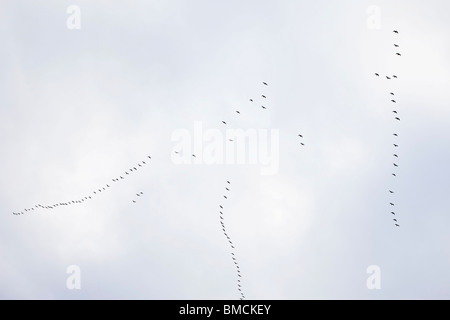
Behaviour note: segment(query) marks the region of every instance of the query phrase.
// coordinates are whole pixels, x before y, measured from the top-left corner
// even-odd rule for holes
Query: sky
[[[208,1],[204,0],[136,1],[4,1],[0,2],[0,148],[0,299],[239,299],[238,281],[247,299],[450,299],[450,221],[448,198],[450,191],[450,108],[450,26],[448,1],[293,1]],[[43,210],[36,207],[77,200],[89,195],[93,198],[80,203]],[[67,286],[70,266],[77,266],[79,289]],[[220,225],[222,219],[233,245],[232,249]],[[80,10],[76,21],[69,7],[73,5]],[[379,269],[377,275],[366,272],[372,265]],[[235,253],[241,276],[237,272],[231,253]],[[376,289],[367,284],[376,275]],[[107,184],[106,190],[92,194]],[[224,207],[221,220],[219,204]],[[400,227],[395,226],[393,211]]]

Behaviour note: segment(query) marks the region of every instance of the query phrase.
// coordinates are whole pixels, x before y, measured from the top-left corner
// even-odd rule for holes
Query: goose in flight
[[[398,117],[394,118],[399,121],[400,121],[400,118]]]
[[[386,77],[389,81],[391,78],[387,76]]]
[[[253,99],[250,99],[251,102],[253,102]]]
[[[195,154],[192,154],[192,156],[196,158]]]
[[[396,177],[396,174],[394,173],[391,174],[395,177]]]
[[[222,209],[223,209],[223,206],[221,205],[218,206]]]
[[[265,82],[262,83],[267,86],[269,85]]]
[[[395,44],[394,45],[395,47],[399,47],[399,45]]]
[[[228,184],[231,184],[230,181],[227,181]]]
[[[395,100],[391,100],[391,102],[396,103],[396,101]]]
[[[241,114],[240,113],[237,109],[236,112],[237,114]]]
[[[394,192],[390,190],[389,191],[392,195]]]
[[[393,221],[397,222],[397,219],[393,219]]]
[[[392,75],[394,76],[392,77],[397,79],[397,76],[396,75]]]
[[[224,121],[221,122],[226,125],[227,123]]]
[[[224,195],[223,197],[226,199],[228,198]]]
[[[398,155],[397,154],[393,154],[395,155],[393,156],[398,158]]]
[[[400,227],[399,224],[395,224],[395,226]]]
[[[260,106],[264,109],[266,109],[266,107],[264,106]]]
[[[303,138],[303,137],[300,133],[298,136],[302,138]]]
[[[397,114],[399,113],[395,110],[394,109],[393,113]]]
[[[396,30],[392,31],[397,34],[400,33]]]
[[[374,74],[379,77],[379,74],[377,73]]]
[[[395,94],[391,92],[392,93],[390,93],[393,97]]]
[[[395,215],[395,212],[391,212],[392,215]]]
[[[398,147],[398,145],[396,144],[394,144],[394,147]]]
[[[391,206],[396,206],[392,203],[390,203]]]
[[[396,167],[397,167],[399,166],[395,163],[392,164]]]
[[[262,95],[262,98],[266,98],[266,96],[264,95]]]
[[[396,55],[401,56],[401,54],[400,53],[396,53]]]
[[[398,137],[398,134],[394,133],[393,135],[397,137]]]

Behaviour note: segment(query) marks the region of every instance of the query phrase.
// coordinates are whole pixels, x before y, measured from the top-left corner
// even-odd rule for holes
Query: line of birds
[[[242,279],[241,271],[234,252],[235,247],[231,239],[226,230],[226,227],[224,221],[224,207],[221,203],[219,206],[220,210],[219,211],[219,221],[221,225],[223,233],[231,247],[231,256],[232,260],[235,265],[237,274],[237,288],[241,297],[241,300],[245,299],[245,296],[242,290],[241,277]],[[226,191],[223,197],[226,200],[228,200],[228,195],[230,191],[231,182],[227,179],[225,189]]]
[[[106,184],[93,191],[93,192],[78,199],[63,202],[59,202],[49,205],[37,204],[33,206],[20,211],[21,212],[12,212],[12,214],[18,216],[23,215],[29,213],[35,212],[40,209],[52,210],[61,207],[73,205],[77,204],[81,204],[88,201],[93,199],[96,195],[97,197],[101,193],[112,187],[108,184]],[[126,177],[135,172],[146,165],[148,163],[145,161],[140,161],[137,165],[130,168],[124,172],[124,174],[112,179],[113,182],[116,183],[122,180],[126,179]],[[147,159],[151,159],[151,156],[147,156]],[[141,192],[138,196],[144,194]],[[135,202],[135,200],[132,201]]]
[[[394,150],[394,160],[393,164],[394,168],[398,168],[399,167],[397,163],[399,158],[397,150],[399,147],[398,142],[397,144],[395,140],[393,144]],[[398,111],[394,109],[391,113],[394,113],[394,119],[398,124],[398,121],[402,121],[400,120]],[[400,227],[400,226],[396,217],[396,215],[395,211],[391,211],[391,214],[394,215],[393,222],[396,227]],[[397,103],[396,99],[392,98],[396,96],[394,92],[390,92],[389,95],[391,98],[390,103],[391,102],[392,103],[398,104]],[[398,79],[397,75],[392,75],[392,78],[390,77],[386,75],[386,80],[390,80],[393,79],[391,78]],[[392,175],[395,179],[397,176],[397,174],[395,170],[393,173],[392,171]],[[397,130],[394,134],[393,132],[394,139],[398,137],[398,135]],[[389,203],[391,207],[395,207],[395,203],[391,202],[389,202]],[[397,43],[393,43],[395,48],[399,48],[400,47]],[[389,190],[389,194],[391,195],[395,194],[395,192],[391,190]],[[400,33],[396,30],[394,30],[393,33],[398,34]],[[396,53],[397,56],[401,56],[401,53],[397,52]],[[380,75],[379,73],[375,73],[375,76],[379,77]]]
[[[264,102],[266,102],[267,96],[265,94],[261,94],[261,98],[262,98]],[[267,108],[264,104],[266,103],[261,103],[261,108],[265,110]],[[239,110],[235,110],[236,114],[240,115],[241,113],[241,111]],[[266,82],[262,82],[263,86],[268,86],[268,83]],[[227,125],[227,121],[223,120],[222,119],[222,124]],[[248,100],[252,103],[255,102],[253,98],[251,98]],[[231,139],[230,141],[232,141]]]

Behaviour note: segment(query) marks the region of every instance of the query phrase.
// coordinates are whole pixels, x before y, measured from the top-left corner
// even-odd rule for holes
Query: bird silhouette
[[[398,158],[398,155],[397,154],[393,154],[395,155],[393,156]]]
[[[250,99],[251,102],[253,102],[253,99]]]
[[[269,85],[265,82],[262,83],[267,86]]]
[[[400,121],[400,118],[398,117],[394,118],[399,121]]]
[[[221,122],[226,125],[227,123],[224,121]]]
[[[400,53],[396,53],[396,55],[401,56],[401,54]]]
[[[394,192],[390,190],[389,191],[392,195]]]
[[[400,227],[399,224],[395,224],[395,226]]]
[[[395,163],[392,164],[396,167],[397,167],[399,166]]]
[[[389,81],[391,78],[387,76],[386,77]]]
[[[303,137],[300,133],[298,136],[302,138],[303,138]]]
[[[229,199],[224,195],[223,197],[226,199]]]
[[[391,100],[391,102],[396,103],[396,101],[395,100]]]
[[[239,110],[238,112],[237,110],[236,113],[240,114]]]
[[[394,110],[393,113],[398,114],[398,112]]]
[[[266,96],[264,95],[261,96],[264,98],[266,98]]]
[[[397,219],[393,219],[393,221],[397,222]]]
[[[396,174],[394,173],[391,174],[395,177],[396,177]]]
[[[377,73],[374,74],[377,76],[379,76],[379,74]]]
[[[230,181],[227,181],[228,184],[231,184]]]
[[[264,109],[266,109],[266,107],[264,106],[260,106]]]
[[[394,96],[395,94],[391,92],[390,94]]]
[[[395,47],[399,47],[399,45],[395,44],[394,45]]]
[[[396,30],[392,31],[397,34],[400,33]]]
[[[195,154],[192,154],[192,156],[196,158]]]
[[[394,76],[392,77],[397,79],[397,76],[396,75],[392,75]]]
[[[394,144],[394,147],[398,147],[398,145],[396,144]]]
[[[394,204],[392,203],[389,204],[392,206],[394,206]]]
[[[392,215],[395,215],[395,212],[391,212]]]
[[[397,137],[398,137],[398,134],[394,133],[393,135]]]

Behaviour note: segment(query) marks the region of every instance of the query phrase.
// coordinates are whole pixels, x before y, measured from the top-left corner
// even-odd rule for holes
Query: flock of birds
[[[18,216],[30,213],[36,212],[41,209],[52,210],[61,207],[82,204],[91,200],[98,196],[103,192],[105,192],[114,184],[126,179],[130,175],[135,173],[141,169],[148,164],[148,162],[151,158],[151,156],[147,156],[146,161],[143,160],[137,164],[124,171],[124,173],[112,179],[111,185],[107,183],[94,190],[93,192],[79,198],[70,200],[71,201],[58,202],[51,204],[41,205],[43,204],[37,204],[35,205],[16,212],[11,213]],[[136,193],[136,196],[139,197],[143,195],[142,191],[138,192],[140,193]],[[136,203],[136,200],[132,200],[133,203]]]
[[[239,265],[236,258],[235,251],[234,253],[235,246],[227,232],[226,227],[224,221],[225,221],[224,214],[224,205],[220,204],[219,205],[219,221],[221,225],[223,233],[227,240],[231,248],[231,257],[236,268],[237,276],[237,288],[241,296],[241,300],[245,299],[245,296],[242,290],[241,277],[242,279],[242,277]],[[226,191],[223,197],[226,200],[224,201],[228,200],[228,196],[226,195],[230,193],[230,190],[231,182],[227,179],[225,189]]]
[[[399,137],[397,129],[393,134],[394,138],[394,144],[393,142],[394,152],[393,154],[394,160],[393,164],[394,168],[392,175],[395,179],[397,177],[398,161],[399,157],[398,154],[398,150],[399,146],[397,140],[395,139]],[[396,124],[401,121],[397,107],[392,110]],[[396,94],[393,92],[389,92],[390,102],[397,105]],[[400,227],[396,214],[396,213],[393,209],[390,213],[394,216],[393,219],[394,224],[396,227]],[[397,75],[386,75],[386,80],[398,79]],[[395,203],[391,201],[389,203],[392,208],[395,207]],[[396,49],[401,47],[396,43],[393,44]],[[395,192],[389,189],[389,195],[395,194]],[[396,29],[392,32],[397,35],[399,33]],[[394,53],[398,56],[402,56],[400,52]],[[380,73],[375,73],[375,76],[380,77]]]

